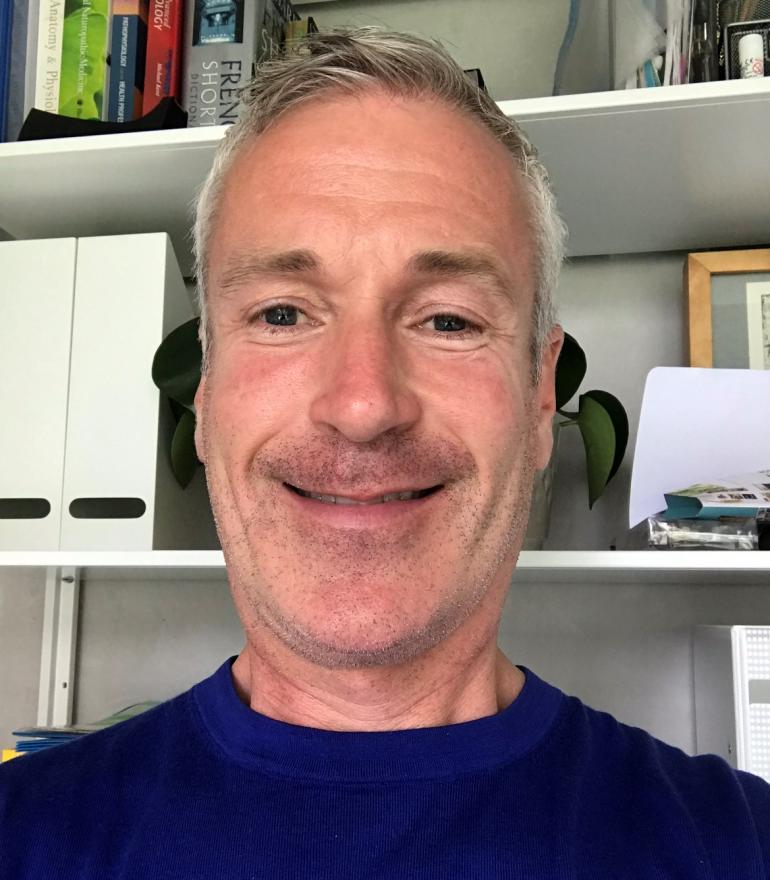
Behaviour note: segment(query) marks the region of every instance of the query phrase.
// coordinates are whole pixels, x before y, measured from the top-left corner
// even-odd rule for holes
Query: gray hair
[[[384,31],[371,26],[309,35],[303,42],[302,53],[263,62],[241,94],[241,107],[238,121],[228,129],[216,153],[211,170],[198,194],[193,232],[193,246],[201,319],[200,337],[203,350],[203,372],[208,371],[211,334],[206,299],[208,275],[208,251],[224,189],[225,178],[241,146],[263,132],[284,113],[324,92],[359,93],[377,86],[402,97],[433,97],[479,120],[511,154],[529,192],[530,223],[535,243],[535,289],[532,342],[533,377],[537,379],[542,352],[549,332],[556,320],[553,296],[563,258],[566,229],[558,214],[546,169],[539,160],[533,146],[515,122],[506,117],[489,95],[476,87],[439,43],[412,35]]]

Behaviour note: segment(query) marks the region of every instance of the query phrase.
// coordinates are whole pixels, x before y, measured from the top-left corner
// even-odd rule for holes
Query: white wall
[[[561,324],[584,346],[588,370],[580,392],[595,388],[611,392],[621,400],[629,416],[630,430],[628,450],[620,470],[590,514],[588,509],[585,458],[580,432],[576,425],[560,432],[551,526],[546,549],[585,549],[608,550],[628,529],[628,496],[636,432],[646,374],[655,366],[686,366],[684,303],[682,288],[683,253],[583,258],[565,266],[558,294]],[[577,396],[565,409],[577,409]]]
[[[543,96],[552,94],[556,58],[566,30],[569,0],[340,0],[340,2],[302,4],[301,16],[312,15],[321,30],[342,26],[370,25],[405,31],[440,40],[454,58],[464,69],[481,68],[489,93],[497,100]]]
[[[0,749],[13,746],[13,739],[10,734],[12,727],[37,721],[38,688],[45,580],[44,572],[37,570],[0,570]]]

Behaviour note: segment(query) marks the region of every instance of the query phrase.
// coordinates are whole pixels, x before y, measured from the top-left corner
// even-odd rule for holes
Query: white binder
[[[151,377],[152,357],[166,334],[194,315],[169,237],[161,233],[84,238],[79,240],[75,284],[69,403],[65,452],[60,548],[64,550],[134,550],[211,548],[217,546],[202,473],[185,491],[174,480],[170,468],[169,447],[173,422],[167,401],[163,400]]]
[[[184,491],[171,473],[169,448],[174,421],[168,404],[151,380],[151,366],[156,349],[170,331],[194,315],[169,237],[163,233],[0,243],[0,550],[111,550],[210,549],[219,547],[202,469]]]
[[[0,242],[0,550],[48,550],[58,548],[67,406],[68,376],[76,251],[76,239],[58,239]]]

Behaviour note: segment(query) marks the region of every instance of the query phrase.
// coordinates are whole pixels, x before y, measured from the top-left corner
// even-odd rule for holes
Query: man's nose
[[[331,427],[353,442],[366,443],[389,431],[403,431],[416,424],[421,412],[418,397],[410,386],[406,354],[400,347],[392,332],[377,322],[364,328],[359,321],[357,326],[347,327],[330,341],[319,370],[319,390],[311,405],[310,416],[314,423]]]

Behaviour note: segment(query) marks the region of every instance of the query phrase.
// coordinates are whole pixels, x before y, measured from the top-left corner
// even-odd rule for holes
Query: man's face
[[[480,125],[437,102],[372,94],[332,97],[293,110],[241,152],[229,173],[210,249],[209,304],[213,345],[211,367],[196,396],[198,453],[204,462],[236,606],[250,638],[275,639],[324,666],[400,663],[418,655],[482,614],[498,613],[525,529],[533,471],[548,461],[553,400],[553,367],[561,339],[555,334],[547,350],[540,386],[532,386],[530,353],[533,295],[533,251],[525,195],[505,150]]]

